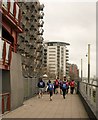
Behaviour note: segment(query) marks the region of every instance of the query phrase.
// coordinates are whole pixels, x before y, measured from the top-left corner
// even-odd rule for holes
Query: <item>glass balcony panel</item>
[[[2,25],[0,23],[0,37],[2,37]]]
[[[7,0],[2,0],[2,6],[7,9],[8,9],[7,2]]]
[[[10,12],[13,16],[14,4],[14,0],[11,0],[10,5]]]
[[[1,37],[0,39],[0,60],[2,60],[2,55],[3,49],[4,41],[1,40]]]
[[[9,45],[6,41],[6,59],[8,62],[9,58],[9,53],[10,43]]]
[[[19,7],[16,3],[16,19],[18,20],[19,11]]]

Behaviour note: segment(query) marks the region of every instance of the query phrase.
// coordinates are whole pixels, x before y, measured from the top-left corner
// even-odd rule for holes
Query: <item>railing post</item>
[[[8,96],[7,99],[7,108],[9,112],[10,110],[10,94],[6,95]]]
[[[2,115],[4,112],[4,96],[2,94]]]
[[[96,114],[98,120],[98,86],[96,89]]]
[[[77,81],[77,95],[79,92],[79,81]]]
[[[98,45],[97,47],[98,43],[98,34],[96,34],[96,74],[97,86],[98,84],[98,61],[97,63],[98,59],[98,55],[97,50],[98,52]],[[98,0],[96,3],[96,33],[98,33]],[[98,86],[96,89],[96,114],[98,120]]]

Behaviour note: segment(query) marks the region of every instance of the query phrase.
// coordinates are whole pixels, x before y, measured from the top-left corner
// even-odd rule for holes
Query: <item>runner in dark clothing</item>
[[[52,81],[49,81],[48,88],[50,96],[50,101],[52,101],[53,92],[54,88],[54,85],[50,82]]]

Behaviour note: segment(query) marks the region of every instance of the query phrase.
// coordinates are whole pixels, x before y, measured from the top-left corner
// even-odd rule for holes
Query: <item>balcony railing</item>
[[[18,3],[13,0],[2,0],[2,9],[5,14],[6,12],[8,17],[9,16],[13,21],[18,23],[19,24],[20,24],[21,14],[19,5],[17,4]]]
[[[40,4],[42,5],[39,5],[39,10],[42,10],[43,12],[44,4]]]
[[[85,82],[80,82],[80,92],[83,97],[91,109],[95,115],[96,117],[97,115],[98,108],[96,106],[98,101],[97,100],[97,96],[96,92],[97,94],[98,85],[96,84],[97,85],[87,83]],[[97,84],[97,81],[96,82]]]
[[[38,17],[38,19],[43,19],[44,14],[45,13],[41,12]]]
[[[3,108],[0,108],[2,110],[2,114],[3,114],[8,111],[10,111],[10,93],[3,93],[5,94],[0,94],[0,102],[2,103],[1,107]]]
[[[6,66],[10,66],[12,54],[12,47],[10,42],[2,38],[0,38],[0,67]]]
[[[38,27],[43,27],[44,21],[42,20],[40,20],[38,24]]]

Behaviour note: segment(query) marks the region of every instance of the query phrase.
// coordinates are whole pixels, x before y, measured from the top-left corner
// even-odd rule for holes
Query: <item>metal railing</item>
[[[89,106],[91,110],[91,109],[95,116],[97,116],[97,112],[98,112],[96,105],[97,106],[97,103],[98,101],[97,101],[98,99],[97,99],[97,94],[96,94],[97,93],[98,85],[97,84],[95,85],[95,84],[90,84],[85,82],[80,82],[80,85],[79,85],[79,91],[80,91],[80,93],[81,93],[82,97],[85,99],[86,102]],[[97,82],[96,83],[97,83]]]
[[[3,93],[5,94],[0,94],[0,98],[1,102],[0,100],[1,104],[2,104],[0,110],[1,108],[2,114],[3,114],[8,111],[10,111],[10,93]]]

